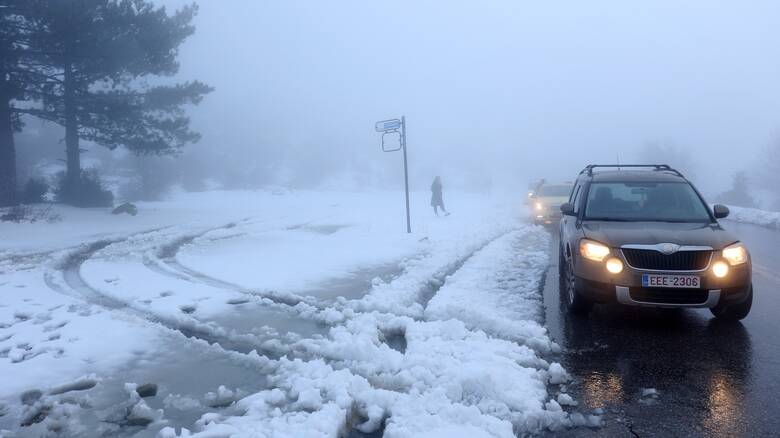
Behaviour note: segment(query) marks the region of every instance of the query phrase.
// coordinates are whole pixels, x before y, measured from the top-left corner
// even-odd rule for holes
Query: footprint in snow
[[[227,304],[234,305],[240,305],[249,303],[249,300],[245,298],[232,298],[234,299],[229,299],[227,302]]]
[[[51,320],[52,318],[51,314],[47,313],[41,313],[36,315],[35,314],[35,319],[34,324],[38,325],[41,324],[45,323]]]
[[[70,322],[68,321],[61,321],[61,322],[54,324],[49,324],[44,326],[44,332],[50,332],[61,328],[65,326]]]
[[[14,318],[21,322],[31,319],[32,315],[28,313],[21,312],[17,312],[14,314]]]
[[[179,307],[181,311],[186,314],[190,314],[194,313],[197,307],[194,305],[183,305]]]
[[[163,297],[168,297],[174,295],[174,293],[170,291],[163,291],[159,293],[159,296],[165,298]]]

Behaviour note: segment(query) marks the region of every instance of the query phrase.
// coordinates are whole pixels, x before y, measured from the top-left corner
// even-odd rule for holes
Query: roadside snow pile
[[[548,263],[548,235],[539,227],[523,226],[478,249],[474,255],[447,267],[455,273],[448,278],[435,279],[443,268],[430,270],[435,264],[425,257],[410,263],[403,280],[380,285],[355,309],[345,309],[345,323],[331,328],[328,338],[302,339],[292,348],[319,358],[307,361],[282,358],[269,379],[270,388],[241,400],[237,405],[245,415],[233,416],[210,414],[200,419],[198,436],[261,436],[337,437],[354,428],[368,434],[381,431],[385,437],[464,436],[507,437],[582,424],[580,413],[568,413],[548,394],[547,385],[567,383],[569,376],[558,363],[549,363],[540,355],[558,349],[539,322],[542,302],[538,296],[541,277]],[[419,300],[426,292],[435,294],[427,308]],[[404,342],[389,342],[399,336]],[[428,271],[427,283],[421,272]],[[573,406],[574,400],[561,399]],[[598,424],[599,418],[588,424]]]
[[[60,235],[66,228],[39,229],[0,225],[0,235],[13,239],[0,245],[0,291],[9,298],[0,305],[0,372],[14,378],[0,390],[0,411],[9,409],[10,415],[0,415],[0,427],[16,427],[26,411],[17,395],[93,373],[101,382],[83,394],[104,394],[119,382],[152,382],[159,386],[161,404],[138,399],[132,392],[111,428],[130,422],[162,436],[255,436],[338,437],[355,430],[392,437],[472,435],[506,437],[600,422],[576,412],[576,402],[549,385],[565,385],[571,378],[559,364],[548,362],[546,354],[559,351],[542,325],[541,281],[549,260],[549,236],[543,229],[519,223],[515,203],[498,203],[477,195],[450,196],[451,204],[469,206],[453,216],[419,215],[414,234],[404,234],[395,194],[293,193],[273,197],[262,192],[190,195],[170,203],[140,204],[140,214],[106,225],[103,211],[68,211],[65,221],[78,235]],[[103,422],[103,412],[86,406],[66,416],[76,423],[86,418]],[[40,231],[31,244],[16,246],[16,233]],[[132,379],[122,366],[132,362]],[[170,378],[184,372],[188,378]]]
[[[780,229],[780,212],[776,212],[757,209],[732,206],[728,206],[730,213],[727,220],[758,225],[778,229]]]
[[[542,298],[539,292],[544,272],[549,262],[549,235],[528,228],[504,235],[473,256],[463,267],[446,280],[446,284],[433,298],[426,309],[426,318],[442,320],[456,318],[464,322],[469,328],[483,330],[489,334],[525,344],[543,353],[551,352],[551,345],[545,330],[540,324],[542,313]]]

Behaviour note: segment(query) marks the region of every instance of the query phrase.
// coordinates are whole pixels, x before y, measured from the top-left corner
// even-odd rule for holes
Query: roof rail
[[[646,168],[651,169],[654,171],[667,171],[684,178],[684,175],[680,172],[666,164],[592,164],[586,166],[579,174],[587,173],[591,177],[595,168]]]

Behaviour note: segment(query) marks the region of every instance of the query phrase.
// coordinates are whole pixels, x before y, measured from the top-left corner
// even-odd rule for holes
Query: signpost
[[[399,119],[391,119],[377,122],[375,126],[375,130],[382,133],[382,148],[383,152],[391,152],[403,150],[404,175],[405,191],[406,215],[407,233],[411,233],[410,210],[408,175],[406,136],[406,132],[405,117],[403,116]],[[397,147],[386,143],[386,136],[399,134],[399,141]]]

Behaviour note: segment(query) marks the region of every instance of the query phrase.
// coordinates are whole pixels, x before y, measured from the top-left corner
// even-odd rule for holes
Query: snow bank
[[[780,212],[776,212],[757,209],[732,206],[728,206],[730,213],[727,220],[758,225],[778,229],[780,229]]]
[[[328,338],[303,339],[295,344],[294,349],[319,358],[311,361],[281,359],[269,380],[272,388],[239,401],[242,416],[210,415],[201,419],[196,436],[270,436],[336,437],[353,427],[369,434],[383,428],[384,437],[435,437],[471,435],[490,437],[505,437],[574,425],[576,420],[549,396],[547,385],[565,383],[570,378],[558,363],[549,364],[541,355],[556,348],[539,322],[542,303],[538,296],[541,277],[547,265],[548,236],[541,228],[526,226],[502,235],[493,223],[492,232],[501,236],[491,242],[475,242],[456,248],[436,247],[448,264],[430,254],[410,261],[403,275],[391,282],[377,285],[366,298],[346,307],[344,324],[331,328]],[[427,291],[435,293],[429,304],[418,299]],[[446,269],[454,270],[451,276],[440,277]],[[400,336],[404,342],[389,341]]]
[[[0,391],[0,398],[31,388],[68,382],[90,373],[105,377],[143,352],[160,348],[161,333],[176,333],[178,342],[203,343],[182,338],[179,326],[235,343],[214,347],[215,353],[260,367],[268,385],[245,392],[227,382],[204,400],[192,399],[193,394],[166,397],[165,409],[214,409],[179,435],[337,437],[352,429],[394,437],[470,435],[492,437],[507,437],[597,421],[563,409],[547,390],[549,385],[565,384],[570,377],[558,363],[549,363],[545,355],[558,350],[541,324],[540,282],[548,263],[549,238],[545,230],[518,222],[519,205],[501,204],[473,195],[447,197],[454,215],[436,218],[431,211],[416,214],[411,236],[404,233],[402,197],[376,194],[294,192],[279,196],[266,193],[223,192],[187,195],[170,202],[141,204],[138,217],[106,217],[106,211],[66,211],[63,224],[37,229],[38,224],[0,224],[0,243],[1,293],[9,297],[0,308],[0,374],[15,376]],[[260,325],[280,322],[269,336],[287,356],[274,360],[235,347],[248,333],[256,341]],[[287,314],[318,326],[324,335],[280,336]],[[333,280],[361,278],[389,265],[389,273],[353,283],[357,296],[328,296]],[[163,415],[136,402],[139,419],[165,423]],[[137,362],[143,367],[160,367],[151,359]],[[167,428],[160,436],[175,436],[178,428]],[[24,244],[17,233],[32,233]],[[558,397],[569,408],[576,401]]]
[[[546,330],[541,326],[542,310],[541,282],[549,261],[549,235],[529,227],[506,234],[477,253],[459,270],[447,279],[445,285],[430,302],[425,313],[427,319],[447,319],[456,318],[464,322],[471,328],[482,330],[492,335],[529,345],[542,352],[550,352],[552,347],[546,336]]]

